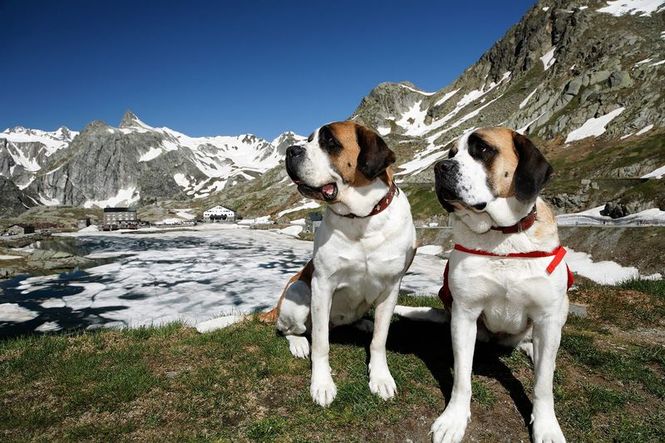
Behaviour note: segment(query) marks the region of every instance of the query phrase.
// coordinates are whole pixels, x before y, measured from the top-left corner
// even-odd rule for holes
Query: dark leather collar
[[[510,234],[522,232],[528,230],[535,222],[537,217],[537,213],[535,205],[534,206],[530,213],[515,224],[513,225],[504,227],[500,226],[492,226],[491,230],[499,231],[505,234]]]
[[[378,214],[385,210],[391,203],[396,195],[399,194],[399,189],[393,181],[389,190],[385,196],[376,204],[370,213],[364,216],[358,216],[351,213],[343,215],[339,214],[341,217],[352,218],[367,218]]]

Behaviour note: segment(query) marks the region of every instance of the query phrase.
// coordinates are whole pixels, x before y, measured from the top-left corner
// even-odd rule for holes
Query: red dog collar
[[[470,249],[459,244],[455,244],[454,249],[463,252],[475,255],[508,258],[533,258],[554,257],[545,270],[549,276],[561,262],[567,251],[561,245],[549,252],[545,251],[534,251],[523,253],[518,253],[498,254],[481,250]],[[445,266],[443,278],[443,285],[439,292],[439,297],[447,308],[451,308],[453,300],[449,285],[448,275],[449,271],[449,260]],[[567,287],[568,289],[574,284],[574,276],[567,264]]]
[[[510,226],[505,227],[497,226],[492,226],[491,230],[499,231],[505,234],[510,234],[522,232],[527,230],[536,222],[537,215],[535,204],[530,213],[515,224]]]
[[[340,216],[350,218],[365,218],[373,216],[378,214],[386,209],[390,205],[393,200],[395,195],[399,194],[399,189],[393,181],[389,190],[385,196],[376,204],[370,213],[364,216],[358,216],[351,213],[343,215],[339,214]]]

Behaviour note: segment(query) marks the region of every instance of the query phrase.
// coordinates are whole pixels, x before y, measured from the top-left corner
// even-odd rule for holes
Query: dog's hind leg
[[[532,363],[535,363],[534,356],[534,349],[532,339],[532,328],[530,325],[525,332],[518,334],[505,337],[499,340],[498,343],[502,346],[513,348],[517,349],[523,352],[528,356]]]
[[[307,337],[298,335],[285,335],[285,337],[289,343],[289,349],[292,355],[297,358],[301,358],[305,359],[308,358],[310,351],[309,341],[308,341]]]
[[[280,314],[282,304],[291,285],[298,281],[304,281],[309,287],[314,267],[311,259],[305,266],[305,267],[291,277],[287,282],[275,306],[271,310],[258,315],[259,320],[268,323],[272,323],[276,321]]]
[[[309,286],[302,280],[298,280],[287,288],[285,295],[282,300],[276,324],[277,329],[285,336],[289,343],[289,350],[296,358],[308,358],[310,351],[309,341],[305,335],[310,328],[311,322],[310,314],[311,296],[311,291]]]
[[[532,363],[534,363],[534,354],[533,343],[529,341],[522,341],[524,342],[520,342],[517,346],[517,349],[523,352],[528,356]]]
[[[365,333],[372,333],[374,329],[374,323],[373,321],[369,319],[363,318],[352,324],[358,330]]]

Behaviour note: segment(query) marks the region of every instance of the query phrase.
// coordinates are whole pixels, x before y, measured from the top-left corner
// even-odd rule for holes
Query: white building
[[[234,221],[236,217],[236,213],[232,209],[226,208],[222,206],[216,206],[205,211],[204,210],[203,216],[205,220],[214,221]]]

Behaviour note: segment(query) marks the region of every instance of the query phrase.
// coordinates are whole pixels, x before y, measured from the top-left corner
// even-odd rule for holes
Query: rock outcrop
[[[10,217],[15,216],[23,212],[29,208],[36,205],[35,201],[13,183],[0,175],[0,217]]]

